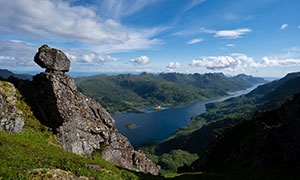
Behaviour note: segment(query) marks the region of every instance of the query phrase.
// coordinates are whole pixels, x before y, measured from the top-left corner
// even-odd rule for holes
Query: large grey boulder
[[[34,60],[40,67],[45,68],[46,68],[46,72],[68,72],[70,68],[70,61],[66,55],[61,51],[57,49],[53,48],[51,48],[47,45],[42,45],[39,49],[34,58]]]

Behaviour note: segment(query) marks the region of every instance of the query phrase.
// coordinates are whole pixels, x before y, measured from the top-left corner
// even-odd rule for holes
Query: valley
[[[161,166],[161,176],[155,177],[138,174],[126,174],[125,171],[121,172],[115,169],[110,165],[100,165],[104,168],[112,168],[116,177],[123,178],[129,175],[133,179],[210,179],[210,177],[218,177],[218,179],[230,179],[234,177],[261,177],[261,179],[280,179],[284,175],[275,173],[278,168],[285,169],[284,177],[288,177],[292,178],[296,176],[297,166],[291,168],[289,161],[285,161],[275,164],[271,163],[262,170],[258,170],[254,171],[251,166],[251,158],[255,144],[255,137],[258,137],[261,130],[257,128],[254,122],[267,121],[271,121],[270,117],[278,117],[272,113],[278,110],[274,110],[268,115],[262,115],[268,113],[269,109],[280,108],[287,100],[293,102],[291,107],[298,107],[294,101],[293,95],[299,93],[300,85],[299,73],[291,73],[281,79],[260,85],[253,90],[248,88],[249,94],[246,91],[234,94],[215,89],[212,92],[222,92],[214,97],[216,99],[208,100],[211,96],[207,96],[201,101],[184,107],[188,100],[177,107],[173,101],[172,108],[145,113],[140,112],[136,113],[129,111],[135,111],[140,107],[152,104],[146,104],[140,99],[142,103],[131,103],[131,108],[122,115],[131,114],[142,116],[154,114],[158,121],[166,123],[161,125],[161,131],[171,128],[171,123],[178,124],[182,121],[182,117],[171,111],[185,109],[187,110],[183,114],[187,114],[193,109],[192,113],[186,117],[183,124],[173,129],[163,137],[150,140],[143,136],[139,135],[133,133],[132,137],[144,140],[138,144],[132,143],[137,148],[139,152],[143,152],[154,162]],[[13,140],[11,136],[1,133],[0,135],[1,143],[0,150],[9,157],[12,157],[10,153],[6,151],[5,147],[10,147],[9,142],[18,149],[18,153],[22,153],[27,150],[18,145],[19,141],[23,138],[27,148],[31,148],[31,144],[25,140],[28,136],[35,138],[39,141],[50,141],[56,143],[51,134],[38,135],[40,130],[46,127],[37,123],[33,114],[30,116],[30,108],[26,107],[26,101],[22,101],[23,104],[31,120],[27,120],[25,134],[21,133],[17,139]],[[116,125],[120,132],[124,131],[133,132],[138,129],[144,127],[143,131],[147,134],[152,135],[156,135],[160,133],[147,132],[146,129],[159,129],[159,123],[153,122],[153,128],[147,124],[140,124],[129,118],[129,120],[118,125],[120,121],[116,118]],[[86,160],[71,156],[68,160],[69,166],[58,165],[62,162],[56,162],[59,168],[70,170],[74,172],[78,166],[72,165],[74,158],[83,165]],[[229,147],[225,149],[228,155],[220,156],[218,160],[212,159],[203,163],[199,163],[203,157],[212,158],[207,152],[221,153],[223,150],[224,143]],[[240,154],[236,149],[235,144],[239,144],[249,147],[251,151],[242,151],[243,154],[240,159],[234,160],[230,158],[230,153]],[[165,112],[169,112],[171,121],[169,123],[164,119],[159,119]],[[167,104],[164,99],[160,99],[154,96],[153,101],[156,104]],[[87,175],[90,168],[85,168],[75,174]],[[229,166],[223,166],[221,161],[233,161]],[[127,90],[132,92],[139,96],[141,95],[127,86]],[[42,158],[58,158],[38,154]],[[121,111],[116,104],[113,109],[117,112]],[[158,75],[146,75],[148,81],[152,81],[150,77]],[[178,121],[172,121],[172,115],[178,117]],[[87,163],[105,164],[106,163],[97,161]],[[144,75],[134,75],[134,78],[140,79],[136,76],[146,76]],[[219,98],[222,93],[226,93],[223,98]],[[42,136],[46,138],[38,140],[38,136]],[[231,138],[239,137],[231,143]],[[102,177],[95,172],[94,177]],[[38,167],[30,165],[25,167],[31,168]],[[216,74],[207,75],[216,78]],[[177,79],[176,81],[182,83],[187,81],[181,81]],[[275,162],[278,156],[273,156]],[[294,114],[292,119],[298,118]],[[270,123],[275,124],[274,127],[278,127],[275,122]],[[29,157],[28,161],[35,161]],[[131,80],[127,79],[128,83],[132,83]],[[139,122],[146,119],[144,116]],[[170,87],[176,87],[173,83]],[[47,147],[50,151],[53,147]],[[178,75],[181,77],[187,76],[185,75]],[[111,85],[102,87],[113,87]],[[47,160],[48,163],[55,163]],[[101,87],[101,82],[97,88]],[[235,97],[227,96],[230,94]],[[205,111],[200,112],[201,108]],[[88,81],[94,81],[88,78]],[[141,80],[138,83],[143,84]],[[218,164],[216,166],[210,163]],[[290,137],[287,133],[285,136]],[[132,138],[128,135],[129,140]],[[12,142],[16,141],[17,145]],[[84,87],[84,83],[80,85]],[[50,152],[42,152],[47,154]],[[19,171],[15,169],[12,171]]]

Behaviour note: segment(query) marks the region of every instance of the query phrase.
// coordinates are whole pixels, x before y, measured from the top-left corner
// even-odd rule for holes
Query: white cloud
[[[228,47],[234,47],[235,45],[236,44],[232,44],[230,43],[225,45]]]
[[[239,53],[232,53],[232,54],[225,56],[214,56],[202,57],[201,59],[197,60],[192,60],[191,64],[189,65],[192,67],[205,67],[206,69],[213,70],[228,70],[232,72],[244,72],[246,69],[249,70],[249,68],[276,67],[285,67],[300,66],[300,60],[299,56],[294,58],[283,58],[281,59],[277,58],[273,58],[265,56],[262,58],[260,62],[256,62],[253,58],[247,56],[247,55]],[[294,50],[296,49],[295,47]]]
[[[242,28],[244,29],[228,30],[224,30],[218,31],[215,33],[215,37],[228,38],[236,39],[237,38],[241,38],[242,36],[243,35],[248,33],[252,31],[251,30],[247,28]]]
[[[137,65],[142,65],[150,63],[150,58],[146,56],[140,56],[140,57],[133,59],[130,60],[131,63]]]
[[[200,27],[200,32],[212,34],[216,34],[214,35],[215,37],[226,38],[232,39],[241,38],[242,36],[242,35],[250,33],[252,30],[248,28],[241,28],[233,30],[218,30],[220,31],[214,30],[206,29],[202,27],[201,29]]]
[[[288,26],[288,24],[282,24],[280,28],[281,30],[282,28],[282,30],[287,28]]]
[[[264,56],[266,57],[263,57],[261,62],[260,63],[265,66],[300,66],[300,58],[298,59],[282,59],[280,60],[276,58],[271,58]]]
[[[168,66],[166,67],[169,69],[176,69],[181,67],[179,66],[181,66],[179,62],[169,62]]]
[[[98,55],[94,53],[90,53],[92,54],[86,54],[82,55],[80,59],[79,60],[80,62],[91,63],[103,63],[111,61],[117,61],[117,58],[112,57],[108,55]],[[76,56],[75,60],[79,59]],[[74,58],[74,56],[70,56],[72,57],[73,60]]]
[[[101,4],[100,5],[102,11],[104,11],[104,13],[112,18],[117,19],[123,18],[127,16],[131,15],[139,11],[147,6],[155,3],[159,1],[160,0],[149,0],[145,1],[135,0],[121,0],[123,1],[117,0],[102,0]]]
[[[190,3],[186,5],[184,9],[184,11],[187,11],[200,4],[206,1],[207,0],[193,0],[188,2]]]
[[[235,68],[241,64],[241,61],[230,56],[210,56],[208,57],[204,57],[200,60],[192,60],[192,62],[190,65],[193,67],[206,67],[207,69],[216,70],[232,68]]]
[[[193,39],[187,42],[187,44],[195,44],[203,41],[203,39],[201,38],[196,38],[198,39]]]
[[[0,29],[2,33],[25,37],[33,37],[37,40],[46,41],[64,42],[66,41],[92,44],[93,48],[99,51],[104,52],[101,47],[105,46],[109,46],[111,51],[119,51],[135,49],[148,48],[160,42],[154,38],[156,34],[160,32],[163,28],[139,29],[126,27],[116,20],[105,17],[105,13],[101,15],[96,11],[97,7],[74,5],[60,0],[58,1],[46,0],[40,1],[36,0],[18,1],[2,0],[0,8]],[[131,13],[126,10],[129,14],[136,12],[150,3],[139,3],[137,0],[134,4],[134,9]],[[117,11],[124,12],[126,6],[123,6]],[[120,1],[104,1],[107,2],[111,2],[113,6]],[[110,8],[116,8],[118,7],[112,6]]]
[[[228,70],[232,72],[242,72],[246,70],[244,69],[250,68],[259,67],[263,66],[261,64],[257,63],[253,60],[253,58],[247,56],[247,55],[239,53],[232,53],[232,54],[225,56],[213,56],[203,57],[199,60],[192,60],[191,64],[189,65],[192,67],[205,67],[206,69],[213,70]]]
[[[36,68],[37,70],[38,66],[36,66],[33,60],[34,56],[37,51],[37,47],[36,47],[32,45],[21,41],[14,40],[12,41],[0,41],[0,60],[1,68],[9,69],[10,70],[14,70],[19,68],[24,69],[31,70]]]

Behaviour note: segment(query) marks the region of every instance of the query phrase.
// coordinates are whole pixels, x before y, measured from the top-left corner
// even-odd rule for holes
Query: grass
[[[29,179],[30,170],[41,168],[60,169],[71,172],[77,176],[88,176],[93,177],[96,179],[139,179],[139,175],[137,174],[120,168],[111,163],[102,160],[100,156],[96,156],[91,159],[68,152],[64,150],[50,141],[53,137],[52,133],[48,132],[38,132],[31,129],[26,129],[23,133],[17,134],[8,134],[0,131],[0,152],[1,156],[0,163],[1,164],[0,171],[0,179]],[[87,165],[96,165],[100,168],[95,171],[88,168]]]
[[[36,179],[42,179],[43,172],[47,169],[59,169],[70,172],[78,177],[81,176],[93,177],[95,179],[124,180],[131,179],[135,180],[142,179],[151,179],[156,178],[160,179],[160,177],[155,177],[150,175],[146,175],[142,173],[133,172],[119,167],[112,163],[103,160],[99,152],[94,155],[92,159],[69,152],[60,147],[53,134],[48,128],[40,123],[34,116],[32,111],[18,91],[11,91],[14,87],[9,83],[1,81],[1,93],[13,98],[14,96],[17,109],[22,112],[22,114],[25,120],[25,124],[21,133],[15,134],[11,134],[3,132],[0,132],[0,180],[31,179],[36,176],[42,176]],[[35,169],[43,169],[41,174],[36,172]],[[89,167],[94,165],[97,167],[96,170]]]

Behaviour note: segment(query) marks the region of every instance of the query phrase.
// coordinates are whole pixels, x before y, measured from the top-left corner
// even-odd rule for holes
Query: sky
[[[33,58],[41,45],[45,44],[63,51],[71,61],[70,73],[138,73],[143,72],[156,73],[167,72],[190,73],[210,73],[221,72],[227,75],[245,74],[262,77],[282,77],[288,73],[300,71],[300,0],[295,0],[0,0],[0,68],[10,70],[14,72],[40,72],[44,70],[34,63]]]

